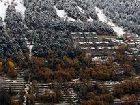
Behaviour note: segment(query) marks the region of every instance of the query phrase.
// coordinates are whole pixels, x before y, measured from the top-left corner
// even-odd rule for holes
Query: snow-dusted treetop
[[[6,14],[6,8],[9,7],[7,6],[11,4],[16,6],[17,13],[18,12],[22,12],[20,13],[24,16],[25,9],[26,9],[23,4],[23,0],[0,0],[0,18],[1,16],[3,20],[4,19]]]

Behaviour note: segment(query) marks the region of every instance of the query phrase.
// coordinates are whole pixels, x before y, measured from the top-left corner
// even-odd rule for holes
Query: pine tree
[[[6,26],[6,31],[10,38],[10,40],[14,42],[17,46],[14,48],[17,49],[22,50],[23,53],[28,51],[27,49],[27,45],[25,41],[25,35],[27,31],[26,25],[24,24],[22,16],[20,12],[17,12],[14,5],[9,5],[6,11],[6,16],[5,20]],[[17,48],[18,45],[20,48]]]

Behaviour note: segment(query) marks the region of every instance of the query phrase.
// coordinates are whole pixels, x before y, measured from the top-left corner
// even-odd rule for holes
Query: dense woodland
[[[103,9],[103,10],[106,15],[106,16],[111,17],[109,18],[113,20],[113,22],[114,22],[120,26],[124,27],[125,30],[128,31],[135,33],[139,35],[140,35],[139,30],[140,32],[140,25],[139,27],[140,21],[140,1],[136,0],[114,0],[116,1],[108,0],[97,0],[97,2],[96,3],[99,8]]]
[[[14,6],[15,5],[11,5],[7,8],[5,20],[6,25],[5,29],[0,33],[4,34],[1,37],[3,36],[3,40],[5,40],[4,36],[9,37],[10,41],[11,42],[9,42],[7,37],[6,41],[10,43],[14,44],[15,48],[10,49],[15,50],[16,54],[17,52],[21,52],[25,53],[28,52],[27,46],[25,42],[25,36],[30,42],[34,43],[33,53],[39,56],[43,55],[48,52],[49,48],[50,49],[54,51],[61,52],[60,56],[64,54],[63,50],[72,46],[71,36],[68,35],[72,31],[90,31],[100,33],[98,34],[104,33],[113,34],[114,32],[112,28],[106,24],[99,21],[94,7],[96,6],[102,9],[104,9],[105,14],[111,18],[112,19],[110,16],[114,17],[113,21],[117,20],[121,22],[114,22],[117,24],[124,27],[125,29],[133,32],[139,34],[139,20],[139,16],[137,16],[133,15],[134,14],[138,15],[139,1],[136,5],[135,2],[127,1],[128,2],[119,0],[110,2],[102,0],[103,1],[94,1],[90,0],[86,1],[82,0],[57,0],[59,1],[51,0],[35,1],[29,0],[24,0],[24,4],[26,8],[25,15],[24,17],[18,12],[16,10]],[[66,19],[61,18],[57,15],[55,7],[59,10],[63,10],[67,13],[68,17],[74,18],[77,21],[69,21]],[[127,18],[131,17],[136,18],[136,22],[132,22],[135,20],[133,19],[122,19],[124,18],[117,19],[118,16],[120,17],[124,16]],[[125,10],[120,8],[116,9],[115,7],[120,7],[116,4],[120,4],[124,5],[124,6]],[[132,13],[126,11],[130,9],[125,8],[125,6],[129,7],[130,6],[134,7],[129,11],[133,11]],[[78,8],[78,7],[82,8],[85,12],[81,12]],[[82,15],[86,18],[84,22],[81,18]],[[112,10],[116,11],[117,12],[113,15],[111,11]],[[88,21],[86,20],[90,18],[94,19],[92,20],[94,21]],[[120,25],[124,23],[126,24],[124,25]],[[124,4],[128,4],[128,6],[126,5]],[[121,11],[124,10],[126,12]],[[130,22],[132,23],[134,24],[130,24]],[[21,51],[17,51],[17,49],[19,50]],[[13,55],[11,56],[14,56],[14,52]],[[122,3],[117,3],[120,2]]]
[[[17,79],[18,73],[14,68],[20,68],[24,73],[24,78],[26,82],[30,81],[34,82],[35,80],[40,83],[58,83],[59,85],[70,82],[77,79],[84,84],[75,84],[68,87],[68,88],[72,88],[77,95],[77,104],[84,105],[112,105],[114,100],[114,99],[118,98],[123,101],[128,101],[122,105],[134,105],[139,96],[140,90],[140,79],[134,78],[139,75],[140,71],[140,56],[129,56],[124,52],[131,52],[127,45],[123,44],[118,45],[118,49],[114,51],[114,54],[108,55],[106,60],[102,61],[94,62],[91,57],[86,55],[86,52],[82,52],[81,48],[75,48],[73,44],[72,37],[69,33],[76,31],[80,31],[97,32],[97,34],[115,34],[112,28],[106,24],[99,21],[96,13],[94,7],[96,6],[104,10],[105,14],[111,18],[115,23],[134,33],[139,34],[140,27],[139,26],[139,7],[139,2],[133,2],[129,0],[118,0],[114,1],[106,0],[41,0],[24,0],[24,4],[26,8],[25,14],[24,18],[19,12],[17,12],[14,5],[9,5],[6,12],[6,16],[4,20],[5,26],[2,22],[2,19],[0,19],[0,74],[12,79]],[[34,83],[29,92],[26,96],[29,101],[27,101],[26,105],[34,105],[35,100],[38,100],[40,102],[57,103],[62,102],[61,86],[56,88],[51,88],[52,92],[46,91],[41,96],[36,99],[34,98],[33,93],[35,90]],[[13,101],[16,99],[15,95],[9,87],[8,93],[5,89],[1,89],[0,96],[0,104],[5,105],[22,105],[24,99],[25,91],[21,90],[19,94],[19,102]],[[59,10],[65,10],[68,16],[76,20],[77,21],[68,21],[67,18],[65,19],[59,17],[56,12],[55,7]],[[113,90],[110,92],[108,88],[105,85],[99,86],[106,81],[110,81],[119,82],[119,84],[113,86]],[[27,40],[33,45],[32,54],[32,58],[29,57],[29,52]],[[92,22],[86,21],[90,18],[94,19]],[[79,10],[78,6],[84,10],[84,13]],[[94,85],[89,82],[96,81]],[[133,8],[129,8],[130,5]],[[64,91],[68,92],[67,90]]]

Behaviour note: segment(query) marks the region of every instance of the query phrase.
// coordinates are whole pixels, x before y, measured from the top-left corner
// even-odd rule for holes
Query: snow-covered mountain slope
[[[18,12],[22,12],[21,13],[24,17],[24,13],[26,9],[23,4],[23,0],[0,0],[0,18],[1,16],[3,20],[4,19],[6,14],[6,8],[9,7],[7,6],[11,4],[17,6],[15,7]]]
[[[113,28],[114,32],[118,33],[116,34],[120,36],[124,34],[125,33],[123,29],[120,27],[119,27],[115,24],[109,19],[104,15],[106,14],[103,14],[103,11],[97,7],[95,7],[96,12],[100,21],[102,21],[102,22],[107,24]]]
[[[24,13],[26,9],[23,4],[23,0],[0,0],[0,18],[1,16],[3,20],[6,14],[6,8],[9,7],[7,6],[11,4],[16,6],[16,9],[19,13],[20,11],[24,18]],[[125,34],[124,33],[123,29],[117,26],[113,23],[112,22],[111,20],[107,18],[99,8],[95,7],[95,10],[97,14],[98,18],[98,20],[104,23],[105,23],[113,28],[114,31],[119,35]],[[68,16],[68,13],[64,10],[59,10],[55,5],[54,8],[55,9],[58,16],[59,17],[65,19],[67,19],[67,21],[71,21],[73,22],[77,21],[73,18]],[[79,6],[77,6],[78,10],[82,13],[84,14],[85,11]],[[93,22],[94,20],[89,16],[90,17],[86,20],[89,22]],[[79,19],[78,19],[79,21],[81,20]]]
[[[109,19],[104,15],[103,11],[96,7],[95,6],[95,10],[97,14],[99,21],[103,22],[103,23],[107,24],[113,28],[114,32],[118,33],[116,34],[120,36],[124,34],[125,33],[123,29],[120,27],[119,27],[115,24]],[[66,17],[68,21],[76,21],[76,20],[70,17],[68,17],[66,12],[64,11],[66,10],[59,10],[55,7],[57,6],[54,6],[55,10],[56,10],[57,14],[60,18],[66,19]],[[77,7],[80,11],[80,12],[84,13],[84,11],[81,7],[77,6]],[[90,18],[86,20],[89,22],[95,21],[90,17]]]

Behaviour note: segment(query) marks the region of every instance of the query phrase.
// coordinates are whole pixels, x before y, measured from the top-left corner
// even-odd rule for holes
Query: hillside
[[[34,24],[32,25],[37,26],[33,28],[44,27],[46,27],[53,28],[57,30],[63,30],[68,29],[71,31],[94,31],[102,33],[102,32],[113,33],[113,31],[111,27],[106,24],[103,23],[98,20],[98,17],[94,7],[94,3],[90,2],[90,3],[82,1],[83,2],[78,1],[70,0],[72,1],[64,0],[57,1],[53,0],[49,1],[45,0],[47,1],[41,1],[25,2],[26,11],[25,12],[25,20],[27,24],[30,28],[31,25],[29,24]]]
[[[45,0],[41,1],[35,0],[12,0],[1,0],[0,3],[0,16],[2,17],[6,24],[6,30],[11,30],[12,35],[10,35],[10,39],[11,38],[19,39],[15,41],[25,50],[22,52],[27,52],[26,48],[27,40],[34,43],[33,50],[34,54],[43,54],[47,52],[50,48],[57,52],[64,51],[66,51],[63,49],[70,47],[72,44],[71,40],[71,36],[68,35],[72,31],[80,31],[97,32],[97,34],[111,34],[118,33],[116,34],[121,35],[125,32],[123,31],[139,34],[139,1],[135,2],[131,2],[130,0],[123,1],[125,0],[110,1],[102,0]],[[126,12],[129,10],[127,9],[120,9],[116,7],[125,8],[126,6],[134,7],[129,9],[132,12]],[[7,10],[9,9],[6,10],[7,7],[11,9]],[[12,15],[9,15],[7,11],[10,11],[8,12]],[[15,15],[15,19],[13,19],[14,14]],[[117,5],[120,3],[122,5]],[[121,27],[117,27],[117,25],[119,26]],[[7,6],[10,5],[12,6]],[[113,13],[115,12],[116,14]],[[62,31],[64,32],[59,32]]]

